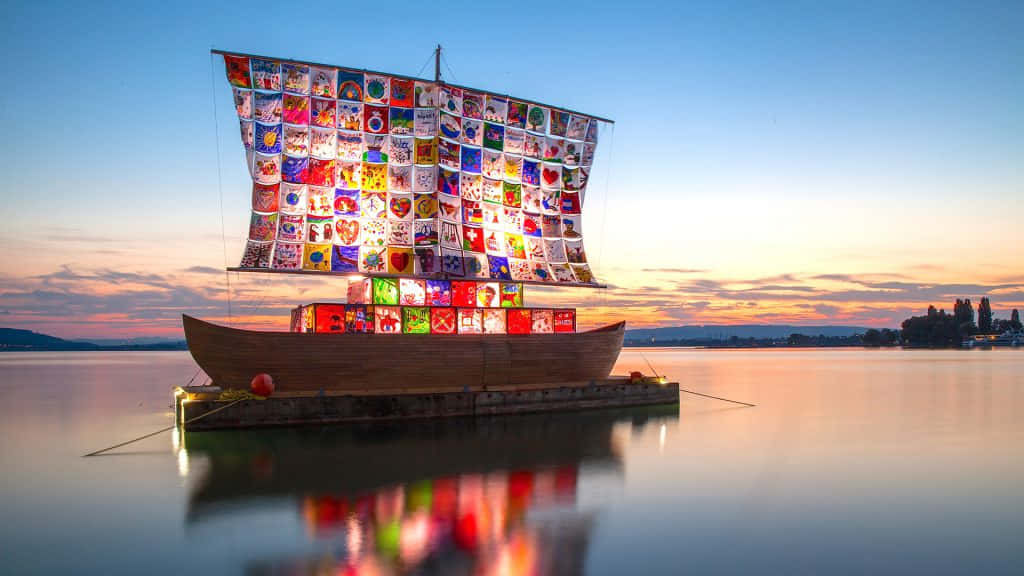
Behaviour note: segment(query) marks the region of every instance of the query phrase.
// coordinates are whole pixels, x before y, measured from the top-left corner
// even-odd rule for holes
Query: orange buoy
[[[630,383],[638,383],[642,381],[643,377],[642,373],[637,371],[630,372]]]
[[[274,392],[275,387],[272,379],[270,375],[265,373],[260,373],[253,377],[250,385],[250,389],[252,393],[259,396],[268,397]]]

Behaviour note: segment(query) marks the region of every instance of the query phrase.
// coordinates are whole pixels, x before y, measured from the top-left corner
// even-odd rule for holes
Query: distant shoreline
[[[41,346],[22,346],[0,345],[0,353],[7,352],[100,352],[123,351],[183,351],[188,350],[187,344],[183,341],[179,343],[141,345],[94,345],[84,344],[80,346],[55,346],[51,347]]]

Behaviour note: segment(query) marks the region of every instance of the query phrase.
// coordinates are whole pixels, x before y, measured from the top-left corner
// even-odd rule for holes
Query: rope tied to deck
[[[756,407],[755,404],[739,401],[697,392],[684,389],[679,387],[679,391],[694,395],[738,404],[750,407]],[[641,350],[640,354],[656,378],[660,378],[651,363]]]

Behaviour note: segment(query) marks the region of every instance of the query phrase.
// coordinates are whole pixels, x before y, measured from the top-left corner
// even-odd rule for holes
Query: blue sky
[[[2,189],[5,219],[1,306],[18,326],[43,326],[55,315],[79,319],[81,331],[101,331],[106,321],[96,309],[69,305],[68,294],[96,288],[70,280],[58,288],[54,273],[101,277],[104,270],[162,277],[165,288],[139,281],[137,298],[126,290],[106,307],[154,307],[143,295],[179,284],[197,292],[196,306],[215,306],[224,276],[195,270],[220,268],[239,259],[248,220],[248,184],[223,69],[209,54],[210,47],[416,75],[440,42],[456,82],[534,99],[616,119],[615,131],[604,136],[585,219],[591,260],[602,264],[596,272],[623,290],[602,297],[627,300],[644,322],[839,321],[886,323],[921,305],[921,287],[970,284],[971,295],[990,294],[998,302],[1020,303],[1019,221],[1024,201],[1024,5],[1017,3],[586,3],[298,3],[22,3],[7,5],[0,43],[9,58],[11,88],[1,94],[0,119],[12,135],[0,144],[10,168]],[[806,316],[764,297],[759,310],[700,294],[698,279],[739,290],[778,283],[766,281],[785,274],[822,297],[840,289],[814,277],[842,274],[867,283],[888,275],[919,290],[837,313]],[[178,309],[133,325],[131,329],[173,330]],[[215,131],[219,131],[226,243],[222,237]],[[338,294],[342,290],[316,280],[297,283],[311,294]],[[641,287],[662,290],[650,303],[633,302]],[[55,290],[56,305],[36,293]],[[836,308],[808,294],[807,303]]]

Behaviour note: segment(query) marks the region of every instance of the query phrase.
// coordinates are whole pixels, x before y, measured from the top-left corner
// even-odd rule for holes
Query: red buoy
[[[271,396],[275,389],[273,381],[270,375],[265,373],[260,373],[253,378],[250,385],[251,392],[256,395],[266,397]]]

